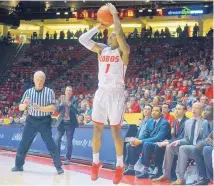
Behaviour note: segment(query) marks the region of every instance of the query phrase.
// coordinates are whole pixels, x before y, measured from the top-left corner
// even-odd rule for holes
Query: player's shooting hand
[[[116,7],[111,3],[107,3],[106,5],[109,9],[111,14],[113,15],[117,15],[118,13]]]
[[[98,27],[99,30],[103,29],[107,29],[110,25],[107,25],[99,24]]]

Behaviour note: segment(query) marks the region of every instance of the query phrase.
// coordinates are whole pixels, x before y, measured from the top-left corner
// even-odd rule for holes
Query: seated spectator
[[[77,114],[84,114],[86,111],[86,103],[84,99],[80,104],[80,105],[79,113]]]
[[[144,167],[144,171],[139,175],[135,175],[140,178],[147,178],[148,176],[148,168],[150,164],[150,159],[153,154],[155,150],[156,144],[158,142],[163,141],[166,139],[170,139],[171,136],[170,131],[171,130],[169,124],[165,119],[161,117],[161,108],[159,107],[153,107],[152,112],[152,119],[147,122],[146,128],[143,134],[139,138],[132,141],[130,143],[127,147],[129,159],[129,165],[132,160],[131,165],[134,165],[137,161],[139,157],[139,153],[143,152],[142,153],[142,158],[141,156],[142,163]],[[130,157],[132,154],[132,158]]]
[[[0,119],[3,118],[3,114],[1,110],[0,113]]]
[[[174,158],[170,156],[169,154],[170,148],[170,144],[175,141],[183,138],[184,136],[184,129],[185,123],[188,118],[185,115],[187,109],[185,105],[181,103],[178,103],[176,106],[175,110],[175,114],[177,118],[174,122],[172,137],[172,139],[163,141],[164,142],[158,142],[157,144],[159,148],[155,153],[155,160],[154,158],[155,166],[158,171],[153,175],[149,178],[152,178],[154,182],[159,181],[161,181],[166,177],[170,178],[171,168],[173,161]],[[164,164],[163,171],[162,173],[162,163],[167,161],[168,163],[169,164]],[[169,158],[168,160],[165,160],[165,158]],[[166,154],[164,158],[164,153]],[[165,174],[162,176],[160,175]]]
[[[129,106],[127,113],[140,113],[141,111],[141,109],[139,103],[137,102],[135,97],[132,97],[130,100],[130,106],[129,104],[130,108]]]
[[[83,115],[79,115],[77,119],[78,120],[78,124],[81,125],[85,125],[84,118],[84,116]]]
[[[125,139],[125,141],[129,143],[126,144],[126,151],[125,160],[126,164],[128,167],[126,171],[125,170],[124,175],[135,175],[134,166],[138,158],[138,156],[137,154],[133,154],[129,151],[130,149],[130,145],[129,140],[134,140],[134,138],[130,138],[131,137]],[[138,130],[137,134],[135,138],[138,139],[140,139],[143,135],[144,132],[146,128],[147,123],[148,123],[151,118],[152,106],[150,105],[146,105],[143,110],[143,114],[144,118],[141,123],[138,129]]]
[[[187,105],[187,98],[188,100],[187,93],[185,96],[183,91],[178,91],[177,99],[177,103],[182,103],[186,105]]]
[[[204,112],[204,120],[205,118],[208,122],[208,124],[207,128],[209,135],[205,140],[200,143],[199,142],[196,146],[198,150],[196,152],[194,157],[193,157],[195,160],[197,168],[198,171],[199,169],[199,175],[201,179],[194,185],[208,185],[213,179],[213,170],[211,162],[212,162],[212,152],[214,148],[213,147],[213,106],[207,106]]]
[[[16,124],[16,122],[15,122],[13,117],[9,117],[9,124],[12,125]]]
[[[89,115],[89,117],[92,113],[92,109],[89,103],[88,104],[87,102],[86,107],[85,115]]]
[[[85,124],[88,125],[93,125],[93,122],[91,120],[91,116],[89,115],[85,115]]]
[[[179,91],[181,91],[185,94],[189,93],[188,92],[188,85],[187,81],[183,81],[183,87],[182,85],[179,89]]]
[[[196,90],[196,87],[190,79],[188,82],[188,96],[190,96],[191,95],[193,90]]]
[[[157,107],[160,106],[160,97],[159,96],[155,96],[153,99],[153,102],[152,100],[151,104],[153,107]]]
[[[180,80],[177,82],[176,89],[178,91],[182,90],[182,88],[183,88],[181,84],[183,82]]]
[[[153,97],[155,96],[157,91],[155,83],[152,83],[150,93],[152,98]]]
[[[208,76],[207,80],[208,82],[212,82],[213,80],[213,70],[210,70],[209,76]]]
[[[27,117],[24,116],[20,117],[20,124],[23,124],[24,126],[26,119],[26,118]]]
[[[201,65],[200,67],[201,73],[200,71],[199,79],[203,80],[207,80],[208,78],[209,71],[206,65]]]
[[[20,118],[19,117],[15,117],[14,120],[15,124],[19,125],[20,123]]]
[[[213,93],[214,89],[212,83],[207,81],[205,84],[206,85],[206,89],[205,94],[209,99],[213,99]]]
[[[184,176],[186,171],[188,160],[190,157],[194,157],[197,149],[196,150],[196,145],[198,144],[208,136],[207,129],[207,121],[202,118],[203,107],[202,104],[197,102],[193,105],[192,112],[193,118],[186,121],[185,126],[184,132],[185,134],[183,139],[174,141],[172,145],[171,153],[176,154],[174,155],[178,154],[178,160],[176,170],[177,176],[177,180],[171,184],[176,185],[185,185],[185,181]],[[165,158],[168,159],[170,158]]]
[[[169,88],[166,92],[166,95],[164,100],[163,101],[163,102],[168,104],[170,107],[172,103],[172,92]]]
[[[176,107],[177,103],[177,92],[175,89],[172,94],[172,104],[170,108],[173,109]]]
[[[8,115],[8,111],[9,111],[8,107],[5,107],[3,111],[3,115],[6,116]]]
[[[150,91],[149,90],[145,90],[144,92],[144,96],[143,96],[145,104],[147,105],[151,103],[152,99],[151,101]]]
[[[164,89],[169,89],[170,83],[171,85],[171,81],[172,80],[168,79],[167,78],[166,83],[164,87]]]
[[[200,101],[200,102],[203,106],[203,111],[205,108],[208,104],[208,98],[205,96],[201,96]]]
[[[175,118],[174,116],[170,114],[170,109],[168,104],[164,103],[162,106],[162,112],[163,116],[169,123],[171,127],[172,129],[174,124]]]
[[[193,90],[191,95],[188,97],[187,104],[188,108],[192,107],[193,104],[198,101],[198,99],[196,90]]]
[[[171,131],[169,123],[162,117],[161,116],[161,108],[159,107],[154,107],[152,111],[152,124],[147,124],[142,141],[138,142],[136,143],[140,143],[141,142],[142,146],[142,151],[141,162],[144,168],[141,174],[137,175],[136,174],[137,178],[148,178],[149,176],[148,169],[150,165],[150,160],[151,158],[155,153],[158,147],[156,142],[160,142],[171,138]]]
[[[157,85],[156,91],[156,95],[160,95],[160,96],[164,95],[164,89],[163,91],[162,86],[159,82]]]
[[[203,96],[205,96],[205,90],[206,92],[205,88],[200,88],[198,95],[199,98]]]

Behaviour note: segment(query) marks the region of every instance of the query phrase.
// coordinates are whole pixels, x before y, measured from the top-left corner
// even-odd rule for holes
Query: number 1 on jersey
[[[105,73],[108,73],[110,66],[110,64],[107,64]]]

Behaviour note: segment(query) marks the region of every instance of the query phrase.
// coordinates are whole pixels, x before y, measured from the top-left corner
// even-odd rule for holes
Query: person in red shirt
[[[0,113],[0,119],[3,118],[3,114],[1,110]]]
[[[12,103],[14,100],[14,93],[12,91],[12,93],[8,95],[8,101]]]
[[[177,88],[176,89],[177,91],[182,90],[182,88],[181,81],[178,81],[177,84]]]
[[[187,94],[188,92],[188,85],[187,81],[183,81],[183,86],[181,86],[177,89],[180,91],[184,92],[184,94]]]
[[[177,79],[181,78],[181,73],[180,68],[177,68],[175,75],[175,76]]]
[[[170,79],[167,79],[166,83],[164,87],[164,89],[168,89],[171,83]]]
[[[170,89],[166,91],[166,95],[164,101],[162,102],[169,104],[167,105],[171,106],[173,98],[172,95],[172,91]]]
[[[170,112],[169,105],[165,103],[162,105],[162,112],[163,116],[169,123],[171,128],[173,129],[174,121],[175,121],[175,117],[168,112]]]
[[[213,99],[213,93],[214,89],[212,84],[210,82],[206,82],[205,86],[206,85],[205,95],[210,99]]]
[[[141,109],[139,103],[137,102],[135,97],[132,97],[130,100],[130,108],[128,109],[128,113],[141,113]]]

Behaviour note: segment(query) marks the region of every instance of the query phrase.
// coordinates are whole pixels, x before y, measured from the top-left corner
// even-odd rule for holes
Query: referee
[[[50,114],[56,110],[55,101],[55,95],[52,89],[50,89],[44,86],[46,75],[41,71],[37,71],[34,75],[34,81],[35,87],[29,89],[24,93],[23,97],[19,106],[20,111],[23,111],[27,109],[29,114],[26,119],[26,122],[22,136],[22,139],[19,145],[16,156],[15,167],[11,171],[23,171],[23,167],[25,160],[26,155],[32,143],[38,132],[41,134],[42,139],[45,143],[48,150],[53,158],[54,164],[57,170],[58,174],[64,173],[64,171],[61,167],[62,165],[59,154],[57,150],[56,146],[52,137],[51,124],[52,119]]]

